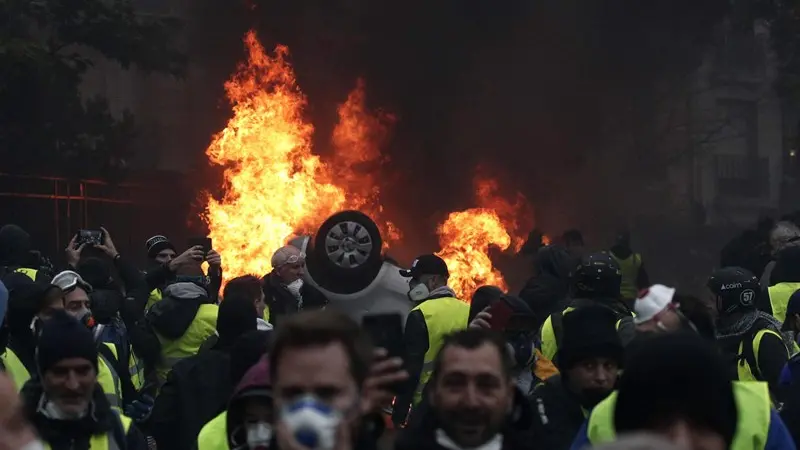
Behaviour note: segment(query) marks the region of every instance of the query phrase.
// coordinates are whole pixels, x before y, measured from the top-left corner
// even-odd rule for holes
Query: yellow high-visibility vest
[[[771,401],[767,382],[738,381],[732,383],[734,397],[738,413],[738,420],[733,442],[730,448],[732,450],[763,450],[766,444],[770,424],[771,408]],[[587,427],[587,436],[592,446],[615,441],[616,437],[616,432],[614,424],[614,415],[617,396],[617,392],[612,392],[608,397],[597,405],[591,412]]]
[[[429,348],[425,354],[423,367],[417,389],[414,395],[414,404],[418,404],[422,397],[423,388],[431,376],[435,359],[443,344],[443,340],[445,336],[459,330],[465,329],[468,325],[469,311],[470,307],[467,303],[452,297],[446,297],[427,300],[416,306],[412,311],[417,310],[421,311],[425,320],[428,333]]]

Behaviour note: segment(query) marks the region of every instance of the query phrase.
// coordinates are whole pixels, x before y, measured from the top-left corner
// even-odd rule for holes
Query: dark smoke
[[[553,234],[574,226],[586,229],[613,230],[635,210],[663,200],[642,187],[666,176],[664,154],[686,145],[687,137],[665,149],[657,118],[667,99],[681,98],[689,74],[699,65],[719,23],[729,14],[726,0],[496,0],[454,0],[385,2],[370,0],[307,0],[300,2],[256,0],[238,3],[197,1],[198,23],[194,47],[201,50],[209,98],[222,99],[222,83],[242,56],[241,37],[248,28],[255,26],[264,45],[288,44],[301,87],[309,98],[309,114],[317,129],[317,149],[328,149],[337,104],[343,101],[359,75],[365,78],[370,106],[386,108],[399,118],[388,151],[393,161],[381,188],[390,218],[428,249],[435,246],[433,227],[449,211],[474,206],[472,178],[479,163],[503,175],[503,183],[523,192],[535,205],[541,228]],[[219,114],[197,127],[208,135],[223,126],[228,108],[222,108]]]

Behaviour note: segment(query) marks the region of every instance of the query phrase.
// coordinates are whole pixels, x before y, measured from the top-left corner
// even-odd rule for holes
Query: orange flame
[[[268,56],[252,31],[245,35],[244,41],[249,53],[248,58],[225,85],[225,90],[232,105],[233,115],[224,130],[216,134],[205,153],[211,162],[225,166],[225,195],[220,201],[205,193],[206,209],[204,216],[216,249],[223,257],[226,277],[234,277],[250,273],[260,275],[271,271],[270,260],[273,252],[295,233],[312,233],[330,215],[347,207],[372,205],[380,212],[376,189],[365,197],[346,193],[347,179],[342,185],[334,175],[345,173],[348,166],[357,162],[374,158],[372,143],[365,144],[366,130],[373,126],[363,108],[363,91],[339,110],[344,123],[333,138],[342,154],[337,156],[341,162],[335,173],[310,151],[314,127],[302,118],[307,99],[298,87],[293,70],[287,61],[289,50],[283,46],[277,46],[274,57]],[[358,132],[344,132],[354,127]]]
[[[494,245],[505,251],[511,244],[511,238],[494,210],[482,208],[474,208],[464,211],[450,213],[446,221],[436,228],[442,250],[436,254],[446,262],[450,273],[449,285],[459,298],[469,301],[476,288],[485,285],[495,285],[506,291],[507,286],[502,274],[494,268],[489,255],[489,246]]]
[[[489,256],[489,246],[494,246],[505,252],[510,248],[517,252],[525,242],[527,226],[533,222],[532,211],[524,196],[517,194],[516,202],[512,204],[500,196],[498,184],[494,179],[475,178],[476,200],[480,207],[452,213],[437,229],[442,250],[436,254],[444,259],[450,272],[449,284],[459,297],[468,301],[477,288],[484,285],[494,285],[505,291],[509,288],[503,276],[494,266]]]
[[[380,149],[388,142],[391,127],[395,121],[395,116],[382,112],[372,113],[367,110],[363,79],[358,79],[356,86],[349,95],[345,103],[341,104],[338,109],[339,121],[333,132],[332,141],[335,151],[330,165],[335,174],[337,185],[345,188],[348,193],[348,207],[359,210],[370,216],[376,223],[380,229],[384,247],[388,247],[390,243],[398,241],[401,237],[399,229],[392,223],[385,220],[384,210],[380,203],[380,190],[377,176],[382,168],[389,160],[388,156],[382,155]]]

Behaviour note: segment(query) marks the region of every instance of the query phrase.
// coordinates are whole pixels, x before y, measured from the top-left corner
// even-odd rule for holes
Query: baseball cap
[[[666,285],[656,284],[647,289],[643,290],[640,294],[634,305],[635,314],[634,321],[635,324],[640,324],[651,320],[670,305],[675,294],[676,289],[665,286]]]
[[[786,317],[781,331],[785,331],[789,329],[791,325],[790,316],[794,314],[800,314],[800,290],[796,290],[790,297],[787,306],[786,313]]]
[[[447,265],[443,259],[433,254],[427,254],[418,257],[412,264],[410,269],[406,270],[402,269],[399,271],[402,276],[407,277],[416,278],[422,275],[441,275],[445,277],[449,277],[449,273]]]

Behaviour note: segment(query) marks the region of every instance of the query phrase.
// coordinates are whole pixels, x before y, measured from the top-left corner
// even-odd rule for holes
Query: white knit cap
[[[658,314],[668,307],[672,301],[676,289],[665,286],[660,284],[656,284],[640,293],[639,297],[636,301],[634,307],[635,312],[634,323],[639,324],[646,322],[653,319]]]

